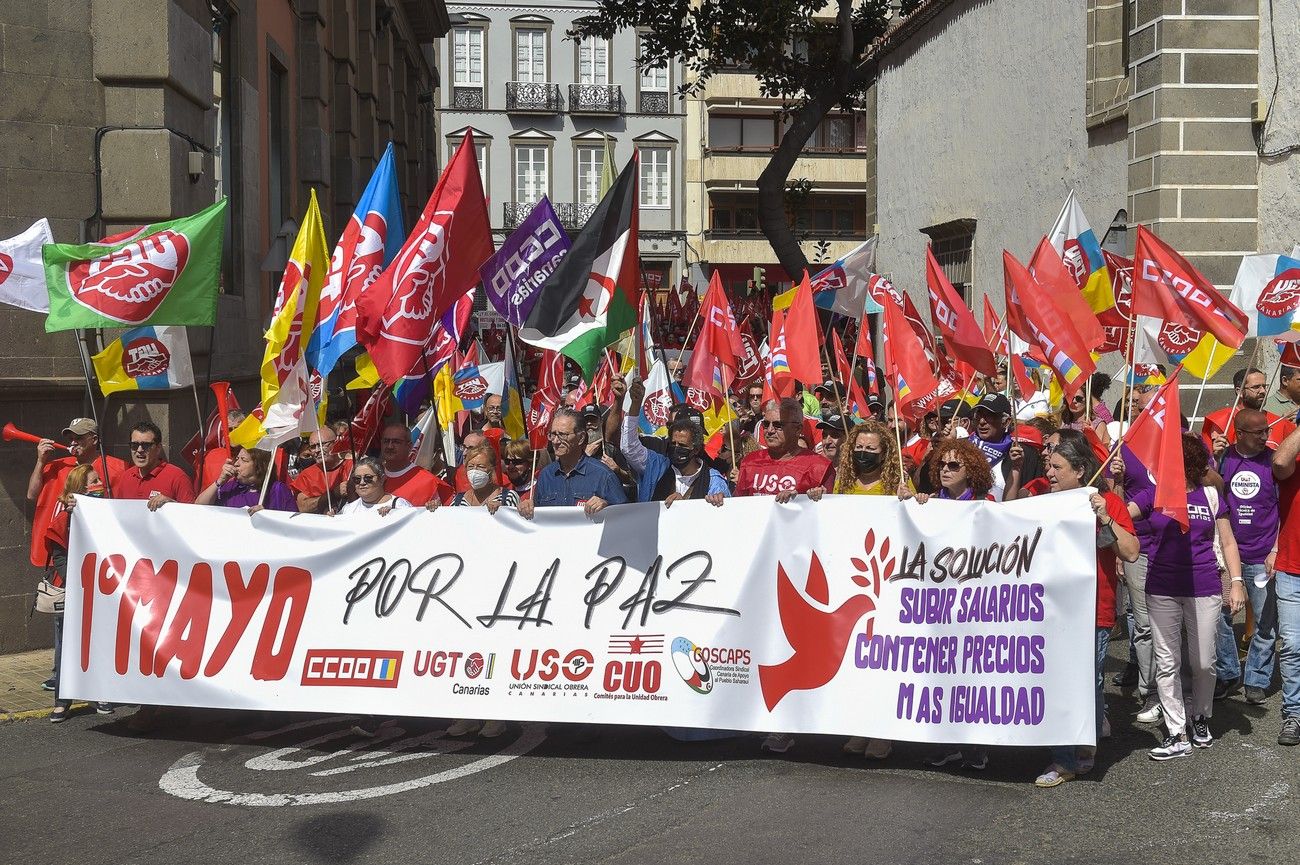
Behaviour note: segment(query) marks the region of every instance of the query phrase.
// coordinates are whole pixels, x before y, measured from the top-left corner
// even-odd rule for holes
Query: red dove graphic
[[[790,691],[816,689],[830,682],[842,664],[847,644],[856,624],[867,613],[875,609],[874,599],[866,595],[854,595],[833,611],[825,611],[811,603],[796,589],[782,566],[778,564],[777,587],[777,605],[783,631],[795,653],[778,665],[759,665],[759,679],[765,703],[770,712]],[[829,606],[829,590],[824,570],[817,555],[813,552],[806,584],[807,597],[824,607]]]

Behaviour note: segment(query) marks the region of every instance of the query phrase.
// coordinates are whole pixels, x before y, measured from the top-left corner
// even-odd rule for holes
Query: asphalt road
[[[353,735],[349,718],[198,711],[145,738],[127,732],[122,710],[115,716],[78,715],[60,726],[33,720],[0,728],[0,863],[283,863],[358,862],[442,863],[1067,862],[1291,862],[1296,855],[1299,750],[1276,746],[1278,694],[1264,707],[1249,707],[1238,698],[1216,705],[1214,748],[1165,765],[1145,758],[1155,734],[1131,724],[1128,700],[1111,696],[1114,737],[1105,741],[1094,774],[1051,790],[1036,790],[1031,781],[1048,760],[1043,749],[994,749],[985,773],[923,769],[923,746],[902,745],[882,764],[840,754],[840,740],[804,736],[784,757],[760,756],[755,737],[680,744],[648,728],[607,728],[594,738],[584,729],[527,725],[491,742],[444,737],[445,721],[392,721],[375,741]]]

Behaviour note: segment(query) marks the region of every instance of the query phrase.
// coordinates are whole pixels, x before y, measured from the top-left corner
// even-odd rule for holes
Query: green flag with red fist
[[[228,201],[224,198],[199,213],[86,244],[45,244],[42,251],[49,305],[45,331],[56,332],[80,328],[133,327],[144,325],[181,325],[210,326],[214,325]]]

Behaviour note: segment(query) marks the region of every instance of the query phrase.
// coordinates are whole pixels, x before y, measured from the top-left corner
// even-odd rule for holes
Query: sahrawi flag
[[[176,326],[147,326],[126,331],[91,358],[100,387],[105,397],[115,392],[127,390],[164,390],[191,386],[195,382],[185,327]]]
[[[293,437],[316,428],[315,411],[309,407],[312,401],[311,379],[306,360],[306,348],[311,338],[321,291],[328,269],[328,253],[316,195],[313,189],[308,207],[285,269],[270,328],[266,333],[266,349],[261,367],[261,403],[230,436],[231,444],[268,450]]]
[[[310,367],[327,377],[343,354],[356,345],[357,302],[363,291],[376,281],[401,248],[404,238],[401,202],[398,190],[393,145],[389,142],[334,250],[318,307],[317,321],[307,353]]]
[[[46,244],[42,251],[49,307],[45,328],[50,333],[81,328],[136,326],[147,324],[210,326],[214,324],[225,227],[227,198],[192,216],[150,225],[126,235],[88,244]]]
[[[525,343],[558,351],[578,363],[589,381],[593,378],[605,348],[617,341],[622,332],[637,325],[636,290],[639,283],[637,183],[637,158],[632,157],[574,241],[570,251],[538,291],[537,298],[519,333]]]
[[[0,241],[0,303],[38,312],[48,312],[49,296],[46,287],[42,256],[42,245],[54,243],[47,219],[42,218],[23,232],[11,238]]]

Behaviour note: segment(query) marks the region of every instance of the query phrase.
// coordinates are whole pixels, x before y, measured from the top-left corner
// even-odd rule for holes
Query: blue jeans
[[[1271,682],[1276,664],[1277,618],[1277,603],[1275,582],[1271,580],[1262,587],[1255,586],[1255,578],[1264,573],[1264,564],[1242,563],[1243,576],[1255,623],[1255,629],[1248,649],[1243,682],[1245,686],[1266,689]],[[1232,625],[1232,616],[1225,607],[1218,629],[1217,644],[1216,677],[1220,682],[1230,682],[1242,676],[1242,668]]]
[[[1105,715],[1104,676],[1104,666],[1111,634],[1111,628],[1096,628],[1095,643],[1095,684],[1096,690],[1095,709],[1096,738],[1099,745],[1102,735],[1102,728]],[[1052,747],[1052,762],[1072,773],[1077,772],[1078,766],[1077,752],[1078,745]]]
[[[1279,662],[1282,684],[1282,717],[1300,716],[1300,575],[1277,570],[1275,574],[1278,631],[1282,641]]]

